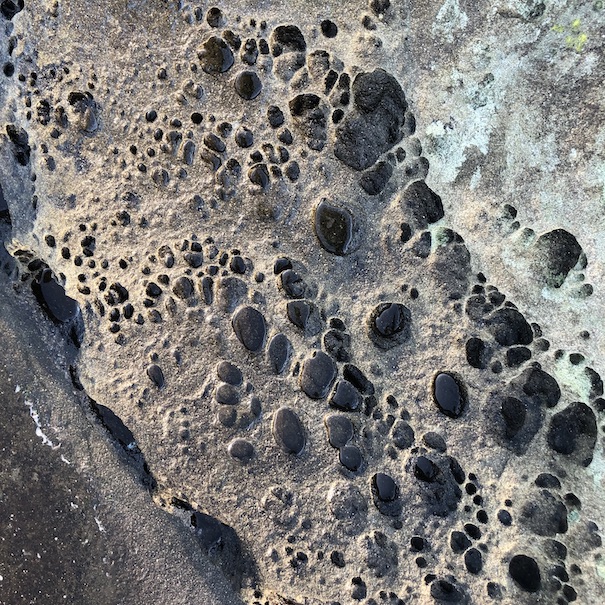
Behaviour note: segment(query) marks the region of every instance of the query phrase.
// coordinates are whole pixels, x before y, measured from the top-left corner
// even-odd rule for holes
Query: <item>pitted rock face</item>
[[[211,559],[230,530],[235,534],[224,570],[248,604],[453,603],[520,602],[531,593],[546,604],[603,596],[595,579],[600,572],[602,507],[594,481],[603,411],[602,382],[587,345],[568,355],[538,323],[541,307],[496,286],[499,274],[480,273],[486,242],[496,229],[513,228],[518,211],[498,198],[502,186],[474,193],[482,174],[498,173],[475,144],[453,160],[459,173],[453,185],[446,179],[450,167],[434,167],[458,122],[449,115],[414,117],[428,104],[423,54],[391,52],[402,43],[403,4],[371,0],[360,12],[359,25],[306,7],[292,23],[273,5],[117,2],[102,0],[94,11],[77,0],[55,7],[33,0],[1,3],[3,44],[0,228],[13,231],[5,243],[21,268],[14,289],[30,284],[61,335],[79,345],[80,385],[132,435],[157,481],[155,500],[170,511],[183,510],[200,526],[190,527]],[[552,225],[535,241],[527,229],[521,254],[545,287],[545,301],[564,295],[586,268],[586,255],[571,233]],[[494,104],[481,101],[495,79],[491,72],[471,95],[467,75],[447,93],[474,99],[473,115]],[[405,43],[420,49],[423,40],[408,36]],[[590,283],[573,300],[587,300]],[[472,229],[468,217],[482,217]]]

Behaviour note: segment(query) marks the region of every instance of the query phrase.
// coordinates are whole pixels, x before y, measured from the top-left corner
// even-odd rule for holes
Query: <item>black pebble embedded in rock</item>
[[[351,342],[350,336],[346,333],[336,330],[330,330],[324,334],[323,341],[324,347],[327,353],[331,355],[337,362],[346,362],[350,361],[350,354],[349,349]]]
[[[435,402],[443,414],[451,418],[458,418],[463,412],[466,406],[466,396],[464,389],[454,377],[450,373],[442,372],[435,377],[433,385],[433,394]]]
[[[190,267],[195,268],[199,268],[203,263],[203,254],[200,252],[188,252],[190,253],[185,253],[183,257],[185,261]]]
[[[306,49],[306,43],[303,35],[300,29],[294,25],[281,25],[276,27],[272,34],[273,47],[272,51],[275,57],[283,51],[296,52],[304,52]],[[279,51],[275,48],[279,46]]]
[[[256,352],[260,351],[264,344],[266,333],[266,325],[264,317],[259,311],[249,306],[241,308],[233,317],[232,322],[233,329],[236,335],[245,348],[252,352]]]
[[[537,270],[546,284],[551,287],[558,288],[562,285],[571,269],[577,264],[583,251],[576,238],[570,233],[563,229],[556,229],[540,236],[535,243],[535,252],[537,257],[535,265]]]
[[[362,175],[359,181],[361,187],[369,196],[376,196],[384,190],[393,173],[393,166],[387,162],[380,161],[375,164]]]
[[[425,229],[430,224],[434,223],[443,218],[444,214],[443,206],[440,196],[430,189],[424,181],[414,181],[405,190],[402,197],[402,203],[407,210],[410,211],[415,221],[416,226],[421,229]]]
[[[240,386],[243,381],[243,376],[241,370],[233,364],[227,361],[221,361],[217,366],[217,376],[225,383],[235,386]]]
[[[282,272],[292,268],[292,263],[290,259],[286,257],[280,257],[275,260],[274,265],[274,274],[277,275],[281,274]]]
[[[435,463],[434,463],[428,458],[424,456],[419,456],[416,461],[414,467],[414,474],[417,479],[428,483],[435,481],[439,474],[439,469]]]
[[[565,505],[558,496],[556,496],[548,490],[542,489],[531,497],[523,504],[517,519],[519,523],[526,527],[536,535],[553,537],[559,534],[566,533],[568,529],[568,525],[567,516],[568,512]]]
[[[329,20],[323,20],[320,25],[321,29],[323,35],[328,38],[333,38],[337,36],[338,30],[337,25],[333,21]]]
[[[262,84],[257,74],[254,72],[246,70],[238,74],[235,80],[235,90],[242,99],[247,100],[253,100],[259,95],[262,89]]]
[[[470,540],[465,533],[458,531],[453,531],[450,536],[450,548],[454,553],[459,554],[465,551],[470,548],[472,544]]]
[[[337,371],[335,363],[330,356],[321,351],[317,351],[312,356],[304,361],[300,377],[300,384],[301,388],[306,395],[313,399],[320,399],[326,396],[336,377]]]
[[[79,307],[77,302],[73,299],[67,296],[64,289],[55,279],[50,269],[44,269],[38,279],[32,283],[32,289],[38,300],[43,307],[47,309],[52,318],[62,323],[67,323],[76,317],[79,312]]]
[[[360,409],[362,401],[362,399],[358,391],[354,388],[352,384],[345,380],[341,380],[337,384],[329,403],[333,407],[347,411],[356,411]]]
[[[439,434],[435,432],[431,431],[424,434],[423,437],[423,441],[426,446],[435,450],[441,453],[445,452],[447,448],[446,443],[443,437]]]
[[[465,552],[464,558],[465,566],[469,573],[474,574],[478,574],[482,569],[483,565],[481,552],[475,548],[471,548]]]
[[[245,127],[240,127],[235,135],[235,140],[237,145],[242,148],[248,148],[252,146],[254,142],[254,136],[252,131]]]
[[[306,441],[303,426],[297,414],[292,410],[283,406],[276,411],[273,418],[272,429],[273,435],[277,443],[284,451],[298,455],[303,451]]]
[[[396,420],[392,428],[392,439],[395,446],[400,449],[407,449],[411,447],[414,441],[415,436],[413,428],[404,420]]]
[[[505,346],[520,345],[527,345],[531,343],[533,339],[533,331],[523,315],[516,309],[509,307],[505,307],[494,311],[487,320],[487,326],[498,344]]]
[[[391,502],[397,499],[399,490],[394,480],[388,475],[384,473],[377,473],[372,478],[372,484],[378,498],[381,502]]]
[[[531,351],[526,347],[520,346],[512,347],[506,351],[506,360],[507,366],[512,367],[517,367],[530,359],[531,359]]]
[[[236,438],[231,441],[228,447],[228,452],[232,457],[244,462],[251,460],[254,455],[254,448],[250,442],[245,439],[241,438]]]
[[[329,252],[341,256],[346,254],[350,251],[350,247],[353,235],[353,218],[349,211],[343,208],[337,207],[330,204],[323,199],[315,210],[315,233],[322,247]]]
[[[554,488],[558,489],[562,487],[559,479],[555,476],[549,473],[540,473],[536,478],[534,482],[536,486],[544,488]]]
[[[359,469],[363,461],[361,452],[357,446],[353,445],[346,445],[339,450],[339,460],[342,465],[349,470],[355,472]]]
[[[162,290],[156,283],[152,282],[150,282],[146,287],[145,291],[147,295],[153,298],[157,298],[158,297],[162,294]]]
[[[225,151],[226,147],[225,143],[216,135],[213,133],[207,133],[204,137],[203,141],[206,146],[210,149],[218,153],[221,153]]]
[[[287,297],[295,299],[304,298],[306,291],[306,285],[301,276],[290,267],[279,273],[279,285],[286,295]]]
[[[189,298],[193,293],[194,289],[193,287],[193,283],[188,277],[181,276],[175,280],[172,288],[173,292],[178,298],[183,299]]]
[[[509,564],[509,573],[513,579],[524,591],[534,593],[540,589],[541,585],[541,576],[539,567],[537,563],[533,558],[526,555],[521,554],[513,556]]]
[[[375,391],[374,386],[371,382],[358,367],[352,364],[346,364],[343,369],[343,377],[356,387],[360,392],[366,395],[373,395]],[[332,323],[331,326],[336,327]],[[344,323],[342,328],[344,330]]]
[[[401,304],[397,303],[381,303],[372,312],[369,323],[370,327],[370,336],[374,343],[381,348],[388,349],[400,344],[409,338],[411,331],[411,314],[408,308]]]
[[[348,444],[353,437],[354,429],[352,422],[345,415],[339,414],[330,414],[325,417],[324,421],[328,435],[328,439],[331,446],[338,449],[343,447]]]
[[[510,513],[506,510],[504,509],[500,509],[497,514],[497,517],[501,524],[505,526],[510,526],[512,523],[512,517]]]
[[[216,74],[223,73],[230,69],[234,62],[234,57],[231,50],[225,41],[220,38],[213,36],[206,41],[198,54],[202,68],[207,74]]]
[[[466,358],[470,366],[479,369],[485,369],[487,366],[487,349],[485,343],[482,339],[475,337],[467,339],[466,346]]]
[[[287,303],[287,314],[288,318],[294,325],[303,330],[307,329],[313,308],[312,303],[305,300],[295,300]]]
[[[250,181],[254,184],[259,186],[263,189],[266,189],[270,183],[270,179],[268,170],[266,164],[257,164],[251,168],[248,172],[248,177]]]
[[[216,401],[220,404],[227,405],[237,405],[240,400],[238,392],[234,387],[228,384],[222,384],[217,387],[215,393],[215,397]]]
[[[162,388],[164,386],[165,382],[163,373],[160,367],[155,364],[151,364],[147,369],[147,374],[149,378],[158,388]]]
[[[547,436],[547,443],[553,451],[571,457],[574,461],[583,466],[588,466],[592,461],[598,433],[598,429],[594,412],[587,404],[580,402],[571,404],[566,408],[552,417]]]
[[[267,355],[270,366],[272,370],[275,374],[281,374],[285,369],[288,363],[292,350],[292,346],[286,335],[280,333],[271,338],[268,346]]]
[[[267,116],[269,123],[272,128],[277,128],[283,124],[285,120],[284,115],[280,108],[276,106],[272,105],[267,108]]]
[[[530,397],[536,404],[550,408],[555,407],[561,397],[561,391],[559,386],[554,377],[537,367],[532,367],[525,370],[515,381],[522,383],[523,392]]]

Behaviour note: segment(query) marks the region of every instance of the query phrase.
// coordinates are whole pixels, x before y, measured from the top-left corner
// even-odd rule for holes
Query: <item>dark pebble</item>
[[[342,465],[350,471],[355,472],[361,467],[363,460],[361,452],[357,446],[353,445],[346,445],[339,450],[339,460]]]
[[[151,364],[147,369],[147,374],[149,378],[158,388],[162,388],[164,386],[165,382],[163,373],[160,367],[155,364]]]
[[[190,253],[185,253],[183,258],[188,265],[193,268],[199,268],[203,263],[203,254],[200,252],[188,252]]]
[[[329,402],[331,406],[346,411],[356,411],[360,409],[362,401],[362,399],[358,391],[354,388],[352,384],[345,380],[340,380],[337,384],[334,392],[331,397]]]
[[[534,559],[526,555],[521,554],[513,556],[509,564],[509,572],[514,581],[525,591],[533,593],[538,591],[541,586],[541,576],[539,567]]]
[[[215,393],[215,397],[216,401],[220,404],[227,405],[237,405],[240,399],[238,392],[234,387],[228,384],[220,384],[216,389]]]
[[[323,340],[324,348],[328,354],[330,354],[337,362],[346,362],[350,361],[350,355],[349,348],[351,343],[351,339],[349,335],[343,332],[336,330],[330,330],[324,334]]]
[[[213,133],[207,133],[204,137],[203,141],[205,146],[214,151],[218,153],[221,153],[225,151],[226,147],[225,143],[216,135]]]
[[[485,342],[481,339],[476,337],[472,337],[467,340],[466,345],[466,358],[470,366],[479,369],[484,369],[487,367],[488,353]]]
[[[263,189],[265,189],[269,186],[270,182],[270,178],[268,170],[266,164],[257,164],[251,168],[248,172],[248,178],[253,184],[257,185]]]
[[[446,443],[443,437],[439,434],[435,432],[428,432],[423,435],[423,441],[426,446],[437,451],[441,453],[445,452],[447,448]]]
[[[520,345],[527,345],[531,343],[533,339],[533,332],[530,325],[519,311],[510,307],[505,307],[494,311],[487,321],[487,326],[498,344],[505,346]]]
[[[331,205],[324,200],[322,200],[315,210],[315,233],[322,247],[329,252],[341,256],[347,254],[350,250],[350,246],[353,235],[353,220],[352,216],[348,210]]]
[[[382,303],[373,310],[369,321],[370,331],[370,337],[376,345],[383,349],[388,349],[400,344],[409,338],[411,331],[411,314],[408,308],[401,304],[397,303]]]
[[[298,455],[303,451],[306,441],[303,426],[297,414],[293,410],[283,407],[276,411],[273,418],[272,429],[273,435],[277,443],[284,451]]]
[[[392,428],[392,440],[395,446],[400,449],[407,449],[411,447],[414,442],[415,435],[412,427],[404,420],[396,420]]]
[[[225,41],[220,38],[213,36],[206,41],[203,46],[198,55],[202,68],[206,73],[213,74],[223,73],[230,69],[234,62],[234,57],[231,50]]]
[[[513,439],[523,427],[525,423],[527,415],[527,409],[525,404],[519,399],[512,397],[506,397],[502,402],[500,412],[505,424],[505,437],[508,439]]]
[[[217,416],[219,421],[223,426],[228,427],[233,427],[237,420],[237,412],[235,407],[229,406],[221,406],[218,411]]]
[[[235,80],[235,90],[242,99],[247,100],[253,100],[259,95],[262,89],[262,84],[257,74],[254,72],[246,70],[238,74]]]
[[[343,377],[356,387],[359,391],[365,395],[373,395],[375,391],[374,386],[371,382],[358,367],[352,364],[346,364],[343,369]],[[336,328],[336,326],[331,323],[330,325]],[[337,329],[344,329],[344,323],[343,327]]]
[[[443,206],[440,196],[430,189],[425,182],[420,180],[412,182],[403,193],[402,200],[402,205],[413,215],[416,227],[424,230],[430,224],[434,223],[443,218],[444,214]]]
[[[440,472],[438,467],[428,458],[424,456],[419,456],[416,461],[414,467],[414,474],[417,479],[430,483],[436,480]]]
[[[301,388],[306,395],[313,399],[320,399],[326,397],[337,375],[337,370],[334,361],[325,353],[321,351],[315,351],[312,357],[308,358],[304,361],[300,377],[300,384]]]
[[[468,537],[462,532],[458,531],[453,531],[450,536],[450,548],[454,553],[459,554],[465,551],[470,548],[472,544]]]
[[[321,29],[323,35],[328,38],[335,38],[338,32],[338,27],[333,21],[329,20],[323,20],[320,25]]]
[[[464,594],[459,587],[449,581],[443,580],[436,580],[431,583],[430,590],[431,597],[436,601],[440,603],[453,603],[460,604],[465,602]]]
[[[442,413],[451,418],[458,418],[463,412],[466,406],[466,395],[458,380],[449,373],[441,372],[435,377],[433,385],[433,396],[435,402]]]
[[[292,269],[292,263],[290,259],[286,257],[280,257],[275,260],[274,265],[274,274],[277,275],[288,269]]]
[[[217,366],[217,376],[225,383],[235,386],[240,386],[243,381],[243,376],[241,370],[237,366],[227,361],[221,361]]]
[[[242,148],[247,148],[251,147],[254,143],[254,137],[252,131],[245,127],[240,127],[235,135],[235,140],[237,145]]]
[[[254,455],[254,448],[250,442],[245,439],[241,438],[236,438],[231,441],[228,447],[228,452],[232,457],[244,462],[251,460]]]
[[[341,414],[329,414],[324,419],[324,423],[326,427],[329,442],[331,446],[338,449],[343,447],[348,444],[353,437],[354,429],[353,425],[349,418]]]
[[[229,265],[230,270],[235,273],[241,275],[245,274],[246,270],[246,265],[244,260],[241,256],[237,255],[231,258]]]
[[[288,298],[298,299],[304,297],[306,292],[306,284],[298,273],[289,268],[288,268],[279,273],[279,285]]]
[[[384,190],[393,173],[393,166],[387,162],[380,161],[365,172],[360,178],[359,183],[362,189],[370,196],[376,196]]]
[[[149,282],[147,286],[145,291],[147,295],[153,298],[157,298],[162,295],[162,290],[157,284],[153,282]]]
[[[512,517],[510,513],[506,510],[504,509],[500,509],[497,514],[497,517],[500,523],[505,526],[510,526],[512,523]]]
[[[178,298],[183,299],[189,298],[193,293],[194,290],[193,283],[190,279],[184,276],[181,276],[175,280],[172,288],[173,292]]]
[[[268,345],[267,356],[272,371],[276,374],[281,374],[286,369],[292,350],[292,346],[286,335],[280,333],[272,337]]]
[[[248,351],[256,352],[260,351],[263,346],[266,335],[266,325],[264,317],[259,311],[249,306],[241,308],[233,317],[232,322],[233,329],[237,337]]]
[[[399,490],[394,480],[388,475],[384,473],[377,473],[372,478],[372,483],[377,495],[378,499],[384,502],[391,502],[397,499]]]
[[[483,564],[482,559],[482,554],[477,548],[471,548],[465,552],[464,559],[465,565],[468,572],[472,574],[478,574],[482,569]]]
[[[506,351],[506,360],[507,366],[512,367],[517,367],[530,359],[531,359],[531,351],[527,347],[520,346],[516,347],[512,347]]]
[[[588,466],[592,461],[598,433],[595,414],[589,406],[581,402],[571,404],[566,408],[552,417],[547,436],[547,443],[552,450],[558,453],[569,456],[576,462],[582,466]]]
[[[283,113],[279,107],[272,105],[267,108],[267,116],[269,123],[272,128],[277,128],[283,124],[285,119]]]

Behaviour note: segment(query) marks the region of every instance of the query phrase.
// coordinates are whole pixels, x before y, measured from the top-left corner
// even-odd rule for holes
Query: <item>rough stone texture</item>
[[[409,601],[417,603],[559,603],[562,599],[597,605],[604,601],[602,547],[604,458],[601,432],[605,407],[598,388],[605,345],[603,275],[604,10],[599,2],[497,0],[489,3],[356,1],[309,3],[208,3],[155,0],[50,1],[0,2],[0,164],[2,251],[2,391],[5,398],[2,447],[16,449],[0,500],[12,525],[3,530],[0,602],[43,586],[52,602],[114,602],[236,603],[233,586],[245,603],[315,605]],[[433,401],[433,377],[445,371],[464,383],[465,412],[457,417],[443,415]],[[41,555],[33,582],[21,575],[28,565],[16,526],[48,538],[47,517],[58,529],[58,543]],[[346,416],[354,427],[344,453],[331,446],[323,421],[327,412]],[[243,380],[229,386],[230,406],[219,402],[221,360],[238,366]],[[346,379],[356,406],[330,408],[332,389]],[[315,225],[321,203],[337,208],[347,220]],[[67,518],[66,485],[80,497],[82,517]],[[371,389],[343,376],[345,363],[354,364],[370,382]],[[114,426],[114,451],[96,415],[82,410],[91,397],[105,426]],[[65,553],[72,550],[92,595],[84,594]],[[533,481],[547,472],[559,480],[545,497]],[[447,453],[427,449],[426,433],[442,435]],[[413,535],[430,544],[421,555],[408,548]],[[29,475],[48,477],[44,501]],[[384,315],[378,335],[370,323],[387,308],[404,312]],[[34,290],[49,277],[51,304]],[[379,491],[375,477],[389,477],[396,490]],[[546,545],[556,539],[565,547],[566,559]],[[27,400],[33,403],[29,439],[26,432]],[[531,353],[509,363],[520,345]],[[44,445],[44,437],[62,445],[59,451]],[[363,462],[347,466],[352,451]]]

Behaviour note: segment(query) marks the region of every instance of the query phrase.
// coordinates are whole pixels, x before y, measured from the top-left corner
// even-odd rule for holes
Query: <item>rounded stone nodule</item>
[[[411,334],[411,312],[405,305],[393,302],[391,303],[381,303],[375,307],[370,316],[368,323],[368,333],[371,340],[380,348],[386,350],[390,349],[408,340]]]
[[[449,372],[440,372],[434,377],[432,390],[433,394],[433,398],[440,411],[445,415],[451,418],[459,418],[467,406],[467,399],[466,390],[459,378]]]

